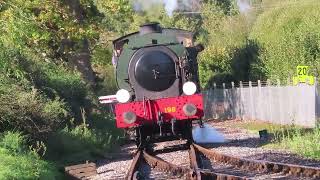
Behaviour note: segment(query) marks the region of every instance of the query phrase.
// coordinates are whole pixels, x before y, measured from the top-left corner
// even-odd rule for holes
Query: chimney
[[[162,29],[160,25],[158,24],[160,23],[154,22],[150,23],[148,23],[140,26],[140,29],[139,34],[142,35],[152,33],[162,33]]]

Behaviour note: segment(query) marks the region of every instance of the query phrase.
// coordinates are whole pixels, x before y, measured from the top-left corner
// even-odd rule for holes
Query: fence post
[[[293,82],[291,78],[289,76],[287,79],[287,85],[284,90],[285,90],[286,98],[287,96],[288,105],[286,106],[284,106],[287,110],[288,108],[286,116],[284,119],[287,121],[290,120],[290,121],[294,121],[295,118],[293,117],[295,113],[294,111],[295,111],[293,107],[295,106],[293,102],[296,101],[293,99],[295,99],[294,95],[295,89],[296,88],[291,86],[293,86]]]
[[[270,79],[267,79],[267,83],[268,93],[269,91],[267,101],[269,112],[269,117],[268,115],[269,119],[266,121],[270,122],[273,122],[273,118],[272,111],[273,113],[272,108],[272,100],[271,102],[272,98],[272,92],[271,83]]]
[[[279,118],[280,124],[284,125],[283,124],[283,120],[282,115],[283,117],[282,108],[283,110],[282,103],[282,97],[283,99],[281,91],[282,89],[280,88],[281,84],[281,83],[280,79],[277,79],[277,84],[278,96],[277,100],[278,98],[279,109],[277,117]]]
[[[316,76],[314,79],[315,83],[314,86],[315,84],[315,88],[316,96],[315,94],[316,98],[316,109],[315,107],[316,111],[316,122],[315,122],[317,126],[319,124],[320,126],[320,96],[319,92],[320,88],[318,88],[319,82],[318,84],[318,79]]]
[[[240,88],[239,86],[240,93],[239,108],[239,115],[241,120],[244,120],[244,112],[243,101],[244,97],[243,99],[243,94],[242,89],[243,91],[243,84],[241,80],[239,83]]]
[[[262,92],[261,85],[261,80],[258,80],[258,97],[256,98],[257,106],[257,116],[256,118],[260,120],[263,120],[264,118],[264,110],[262,110],[263,108],[261,106],[262,99],[262,95],[260,94],[262,94],[261,90]]]
[[[236,91],[235,88],[234,90],[235,86],[234,82],[231,82],[231,89],[229,91],[229,106],[231,110],[230,109],[231,113],[231,118],[234,119],[236,118],[237,106],[237,101],[236,103],[235,98]]]
[[[254,111],[253,100],[253,96],[252,89],[253,91],[252,87],[252,83],[253,82],[249,81],[249,88],[250,102],[250,108],[251,120],[255,119],[254,118],[254,112],[253,114]]]
[[[225,83],[222,83],[223,90],[222,88],[223,94],[223,107],[224,111],[223,109],[224,114],[223,112],[224,117],[225,117],[227,110],[227,104],[228,100],[226,92],[226,91],[225,87],[226,89]]]
[[[211,108],[213,111],[214,109],[214,118],[217,119],[218,119],[217,110],[216,101],[217,97],[216,97],[218,93],[216,93],[217,91],[217,86],[215,82],[213,84],[213,92],[214,95],[213,98],[214,96],[213,101]]]

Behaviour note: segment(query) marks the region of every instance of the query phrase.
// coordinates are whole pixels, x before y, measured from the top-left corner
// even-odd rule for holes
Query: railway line
[[[240,156],[242,154],[226,153],[214,145],[210,144],[205,144],[199,145],[194,143],[190,144],[185,141],[173,141],[164,143],[156,144],[145,149],[136,150],[134,146],[128,146],[129,150],[125,148],[123,152],[130,152],[131,156],[129,154],[115,161],[110,161],[106,164],[112,163],[109,168],[105,168],[106,162],[101,163],[97,162],[97,166],[91,163],[87,163],[87,165],[78,165],[70,167],[66,167],[66,173],[73,179],[150,179],[229,179],[233,180],[244,179],[314,179],[320,179],[320,168],[318,163],[312,161],[308,162],[302,160],[302,164],[298,159],[291,161],[280,161],[269,158],[261,160],[255,160],[248,156]],[[279,162],[287,162],[285,163],[277,163]],[[238,137],[237,133],[234,134]],[[101,164],[103,168],[101,169]]]
[[[189,161],[189,166],[182,166],[174,164],[164,160],[157,155],[171,150],[161,150],[143,149],[136,151],[130,165],[128,164],[129,168],[125,177],[118,177],[117,179],[135,180],[144,179],[183,179],[198,180],[213,179],[224,180],[277,179],[314,179],[312,180],[320,179],[320,168],[318,167],[305,166],[272,162],[261,160],[256,160],[234,157],[219,153],[211,149],[208,149],[194,143],[190,144],[186,144],[183,146],[179,146],[180,149],[185,149],[188,151]],[[96,167],[93,163],[88,163],[90,164],[66,167],[66,172],[71,179],[91,179],[92,176]],[[100,179],[110,179],[110,177],[103,177]],[[171,151],[175,152],[178,148],[176,148]]]
[[[232,180],[255,179],[267,179],[272,178],[272,174],[282,175],[274,179],[281,179],[281,177],[289,177],[292,179],[320,179],[320,168],[296,165],[254,160],[240,158],[224,155],[195,144],[191,144],[188,151],[190,160],[190,167],[180,167],[165,161],[144,150],[138,150],[136,154],[125,179],[131,180],[134,179],[148,179],[148,177],[143,177],[139,172],[139,167],[144,161],[152,168],[172,176],[172,179],[192,179],[196,180],[207,179],[221,179]],[[203,158],[207,158],[221,164],[232,166],[232,170],[214,171],[208,168],[203,163]]]

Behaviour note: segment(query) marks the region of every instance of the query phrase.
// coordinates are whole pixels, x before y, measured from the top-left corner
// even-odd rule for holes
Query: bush
[[[61,178],[61,175],[53,164],[44,161],[40,159],[40,158],[35,152],[30,150],[26,144],[26,138],[19,133],[11,132],[3,133],[0,139],[0,179],[57,179]]]
[[[213,81],[219,84],[223,83],[253,80],[264,77],[263,71],[257,67],[258,60],[257,55],[258,47],[255,42],[247,38],[252,26],[252,19],[247,17],[256,16],[252,14],[246,15],[238,13],[233,4],[228,1],[223,1],[227,4],[215,3],[205,3],[202,8],[202,24],[200,33],[198,36],[198,41],[205,44],[205,50],[200,53],[199,59],[200,82],[201,80],[202,87],[207,88],[213,85]]]
[[[84,82],[80,74],[76,71],[70,70],[66,67],[62,65],[56,65],[52,63],[43,63],[37,62],[31,65],[30,69],[28,70],[34,80],[36,86],[40,89],[51,99],[60,98],[64,101],[66,105],[72,111],[68,111],[77,119],[81,118],[80,108],[84,107],[88,108],[92,106],[91,100],[89,96],[91,92],[89,85]]]
[[[287,5],[285,4],[291,1],[280,2],[284,3],[277,8],[268,10],[259,16],[253,28],[250,38],[257,42],[260,48],[259,53],[259,57],[263,63],[259,64],[264,67],[268,78],[273,79],[271,80],[279,79],[286,82],[287,78],[291,78],[296,75],[296,65],[308,65],[319,70],[320,66],[320,14],[319,10],[320,6],[320,2],[311,1],[309,0],[305,1],[299,0],[299,6],[293,6]]]
[[[3,133],[2,138],[0,142],[0,147],[4,148],[15,154],[22,153],[26,150],[25,148],[26,140],[21,133],[15,133],[8,131],[10,132]]]
[[[45,97],[42,93],[35,89],[23,88],[25,87],[17,85],[15,81],[0,74],[0,110],[1,118],[0,116],[1,128],[3,130],[8,130],[13,129],[20,130],[29,134],[34,138],[38,138],[45,134],[53,131],[57,129],[61,124],[69,115],[66,107],[64,102],[59,99],[51,100]]]
[[[95,160],[99,158],[103,157],[104,153],[116,148],[120,140],[121,132],[120,130],[115,128],[114,121],[113,122],[110,116],[103,114],[95,114],[92,118],[87,124],[85,123],[74,128],[69,128],[67,127],[60,131],[52,135],[49,139],[47,143],[48,151],[46,155],[47,158],[57,162],[62,165],[75,163],[82,162],[86,160]]]

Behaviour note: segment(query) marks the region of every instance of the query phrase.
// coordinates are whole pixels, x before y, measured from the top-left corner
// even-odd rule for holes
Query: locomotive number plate
[[[176,107],[165,107],[164,110],[165,113],[172,113],[176,112]]]

